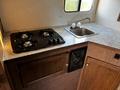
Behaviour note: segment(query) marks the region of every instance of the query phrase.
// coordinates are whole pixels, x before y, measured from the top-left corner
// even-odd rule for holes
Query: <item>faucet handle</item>
[[[76,23],[72,23],[71,26],[72,29],[76,28]]]
[[[76,24],[77,27],[81,28],[82,24],[81,22],[77,22],[77,26]]]

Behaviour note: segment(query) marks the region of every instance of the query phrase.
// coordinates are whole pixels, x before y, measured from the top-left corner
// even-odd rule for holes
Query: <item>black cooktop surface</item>
[[[45,29],[39,30],[29,31],[14,33],[13,32],[10,36],[12,48],[14,53],[19,53],[29,51],[35,50],[47,47],[56,45],[65,43],[65,42],[61,36],[56,32],[52,29],[50,27],[49,29]]]

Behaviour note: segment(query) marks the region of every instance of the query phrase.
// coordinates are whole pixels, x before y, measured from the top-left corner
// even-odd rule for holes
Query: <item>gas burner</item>
[[[50,37],[51,37],[52,34],[54,34],[52,30],[51,32],[51,29],[46,29],[44,30],[40,30],[39,35],[41,35],[39,36],[43,38]]]
[[[26,34],[22,34],[21,37],[23,39],[28,39],[30,37]]]
[[[33,45],[31,41],[28,41],[24,42],[23,46],[27,48],[27,47],[31,47]]]
[[[49,28],[49,29],[36,30],[23,32],[13,33],[10,35],[12,48],[13,48],[13,52],[15,53],[19,53],[29,51],[35,50],[47,47],[56,45],[65,43],[65,42],[61,36],[52,29]]]

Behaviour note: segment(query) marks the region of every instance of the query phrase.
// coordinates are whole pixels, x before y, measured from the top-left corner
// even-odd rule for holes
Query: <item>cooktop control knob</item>
[[[28,41],[24,42],[23,46],[24,44],[24,47],[31,47],[32,46],[32,42],[31,41]]]

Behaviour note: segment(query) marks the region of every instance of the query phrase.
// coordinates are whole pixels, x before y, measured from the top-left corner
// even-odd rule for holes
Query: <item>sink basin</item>
[[[97,34],[96,33],[92,31],[85,28],[79,28],[77,27],[73,29],[69,28],[65,28],[65,29],[75,36],[78,37],[89,36]]]

